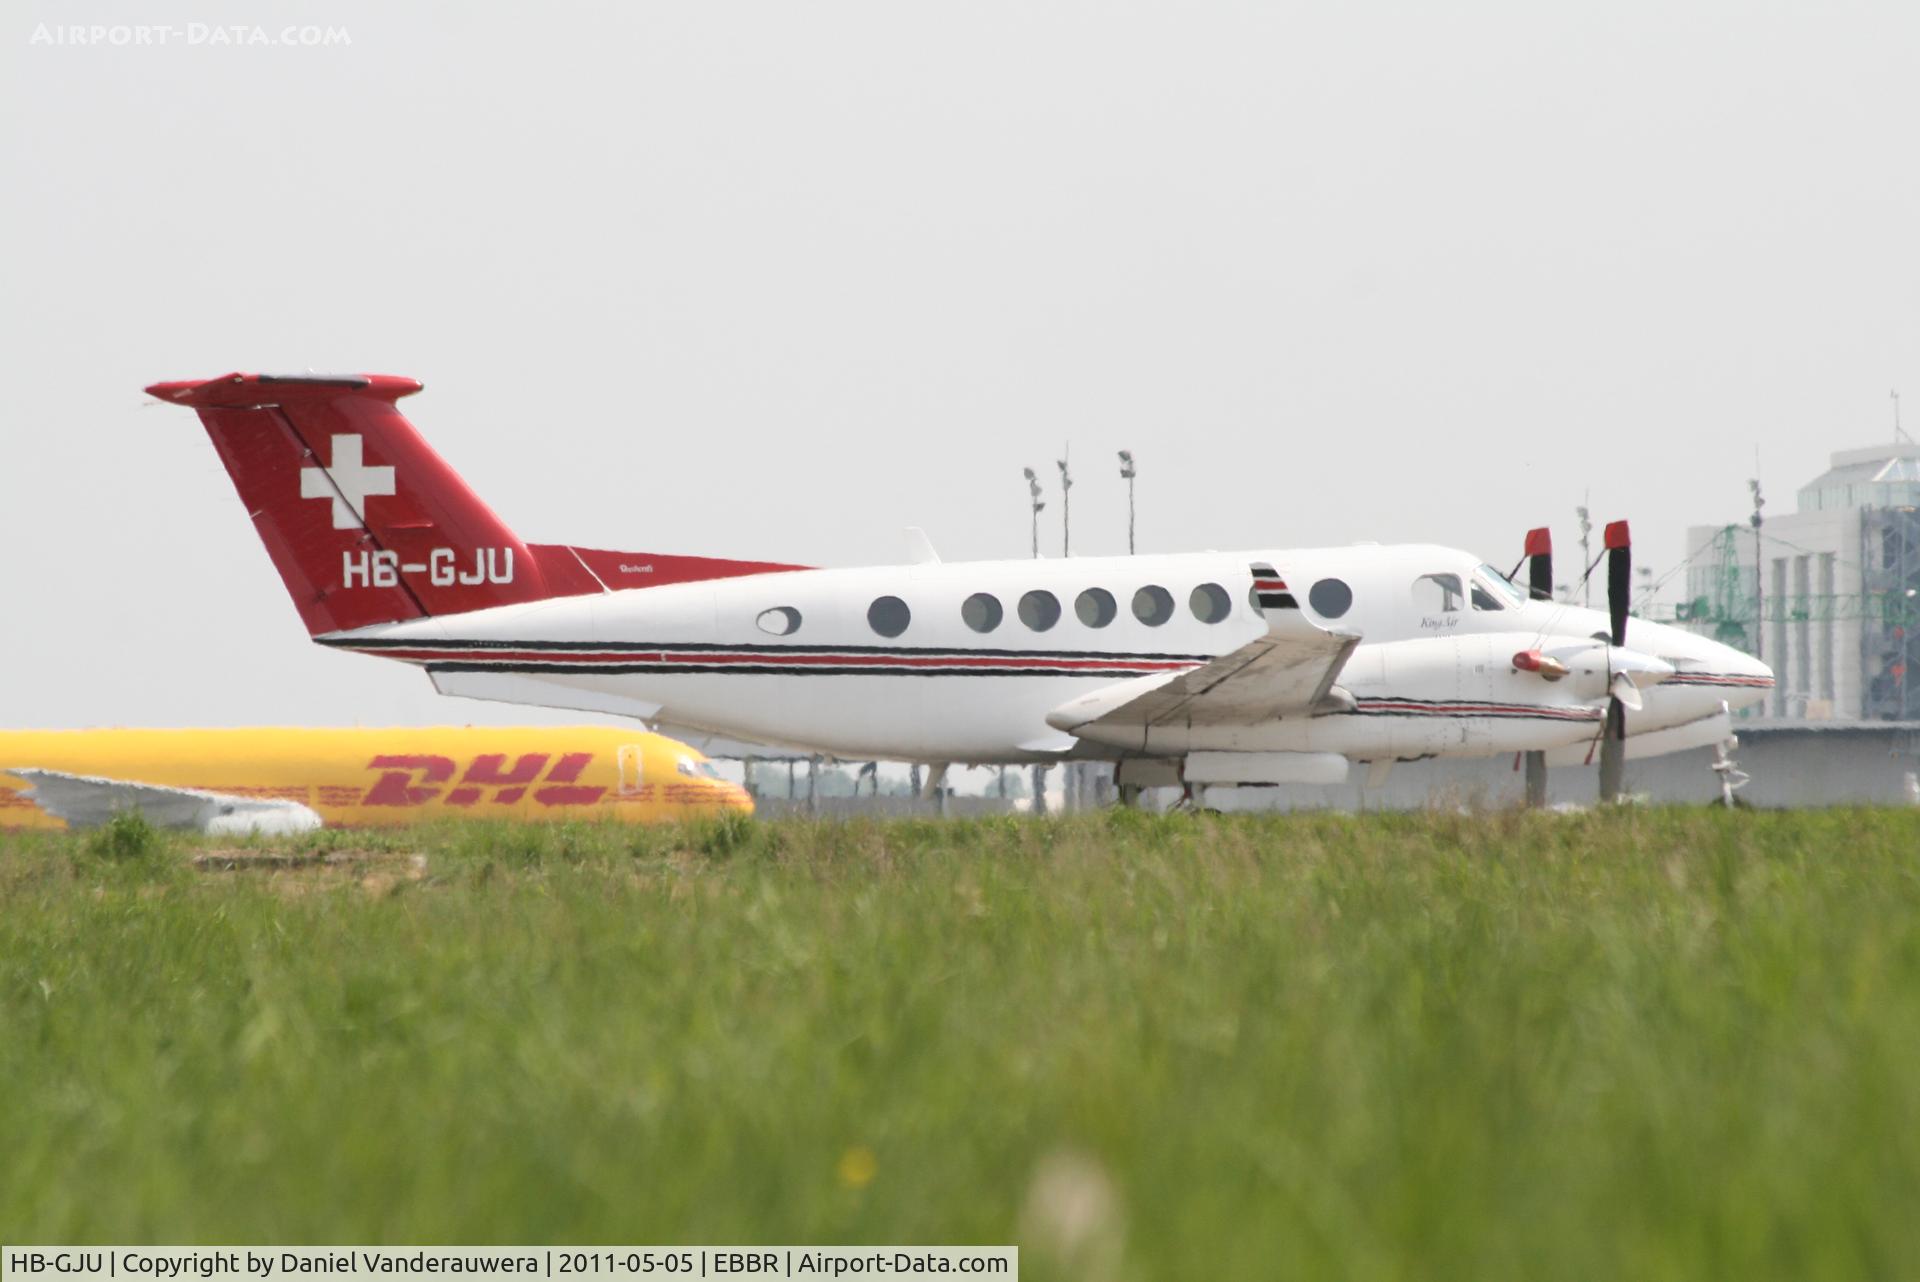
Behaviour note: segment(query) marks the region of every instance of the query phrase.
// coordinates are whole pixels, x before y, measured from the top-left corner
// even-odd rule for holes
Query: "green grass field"
[[[203,847],[130,829],[84,838],[0,837],[0,1241],[1020,1243],[1026,1278],[1818,1278],[1910,1276],[1920,1248],[1920,812],[1735,813],[1645,810],[1609,814],[1243,818],[1109,814],[1054,821],[733,824],[687,829],[473,827],[256,847],[296,867],[232,870],[189,863]]]

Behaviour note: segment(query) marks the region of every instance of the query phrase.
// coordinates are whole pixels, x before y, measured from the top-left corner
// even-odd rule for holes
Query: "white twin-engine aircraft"
[[[1468,553],[1426,544],[942,564],[922,537],[911,565],[836,569],[524,543],[478,499],[396,409],[420,384],[397,376],[231,376],[150,386],[151,395],[197,410],[316,642],[420,665],[443,694],[624,715],[847,758],[979,764],[1091,759],[1118,761],[1121,785],[1338,783],[1358,760],[1381,776],[1394,760],[1538,753],[1556,762],[1618,761],[1729,741],[1729,709],[1761,700],[1774,678],[1756,659],[1688,632],[1635,619],[1627,638],[1628,544],[1625,522],[1607,527],[1609,612],[1552,601],[1543,530],[1531,536],[1533,592]]]

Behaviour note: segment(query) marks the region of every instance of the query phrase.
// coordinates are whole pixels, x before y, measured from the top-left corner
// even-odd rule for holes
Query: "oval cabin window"
[[[1112,594],[1104,589],[1096,587],[1081,592],[1075,602],[1076,617],[1088,628],[1103,628],[1112,623],[1117,614],[1117,604]]]
[[[884,596],[877,599],[870,605],[867,616],[870,627],[881,636],[891,638],[900,636],[907,629],[912,615],[906,603],[899,598],[891,596]]]
[[[1223,587],[1215,583],[1204,583],[1194,588],[1190,596],[1190,608],[1194,616],[1202,622],[1215,625],[1227,618],[1231,609],[1231,599]]]
[[[996,597],[987,593],[974,593],[963,602],[961,612],[963,620],[970,629],[978,633],[989,633],[998,628],[1004,616],[1003,607]]]
[[[1351,607],[1353,600],[1351,588],[1344,581],[1337,578],[1324,578],[1314,583],[1308,592],[1309,605],[1322,617],[1331,619],[1344,616]]]
[[[1131,604],[1132,612],[1139,621],[1149,626],[1161,626],[1169,621],[1173,612],[1173,598],[1166,589],[1157,585],[1149,585],[1136,590]]]
[[[1033,631],[1042,632],[1049,630],[1058,622],[1061,614],[1061,607],[1058,600],[1052,593],[1042,590],[1033,590],[1022,596],[1018,606],[1018,615],[1022,622]]]

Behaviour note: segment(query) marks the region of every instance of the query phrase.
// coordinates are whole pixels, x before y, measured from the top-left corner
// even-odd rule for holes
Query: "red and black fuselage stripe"
[[[454,672],[496,671],[541,674],[590,672],[615,675],[709,673],[807,675],[1097,676],[1112,680],[1188,671],[1217,656],[1188,654],[944,649],[915,647],[762,645],[729,646],[706,643],[532,642],[482,640],[434,641],[328,638],[322,644],[424,665],[431,671]]]
[[[1772,676],[1749,674],[1707,673],[1699,672],[1679,672],[1665,679],[1661,685],[1770,689],[1776,684]]]
[[[1397,697],[1360,697],[1351,715],[1370,717],[1437,717],[1448,718],[1539,719],[1568,722],[1597,722],[1604,717],[1604,709],[1579,705],[1562,705],[1454,700],[1428,700]]]
[[[801,676],[955,676],[1096,677],[1111,681],[1194,670],[1219,656],[1199,654],[865,646],[725,645],[710,643],[640,643],[467,639],[443,640],[331,637],[315,639],[322,645],[415,663],[437,672],[506,672],[543,675],[591,673],[610,675],[725,674]],[[1349,716],[1519,719],[1590,722],[1603,718],[1603,709],[1578,705],[1362,696]],[[1742,674],[1681,673],[1664,684],[1735,687],[1768,687],[1772,679]]]

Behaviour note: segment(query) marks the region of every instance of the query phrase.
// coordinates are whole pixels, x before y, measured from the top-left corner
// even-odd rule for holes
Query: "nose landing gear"
[[[1715,745],[1715,760],[1710,764],[1718,779],[1720,794],[1713,804],[1729,808],[1747,808],[1750,804],[1736,797],[1736,792],[1750,781],[1750,776],[1740,769],[1731,755],[1739,743],[1737,735],[1732,735]]]

